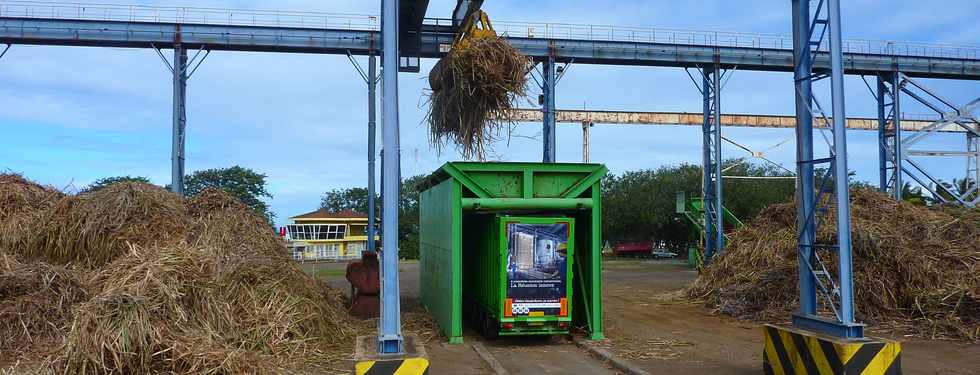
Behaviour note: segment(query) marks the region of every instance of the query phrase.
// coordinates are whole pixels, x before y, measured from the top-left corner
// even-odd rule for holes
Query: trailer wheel
[[[484,334],[487,339],[493,340],[497,338],[499,330],[499,325],[496,320],[490,317],[489,314],[484,314]]]

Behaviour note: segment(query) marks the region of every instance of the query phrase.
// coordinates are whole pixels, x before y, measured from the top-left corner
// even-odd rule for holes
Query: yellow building
[[[360,258],[361,254],[367,247],[367,238],[366,231],[368,223],[368,216],[353,211],[331,212],[321,209],[308,213],[291,217],[292,223],[287,225],[288,243],[294,258],[298,260],[343,260]]]

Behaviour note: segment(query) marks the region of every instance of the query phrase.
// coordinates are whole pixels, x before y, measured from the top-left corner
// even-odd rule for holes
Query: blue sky
[[[324,190],[366,184],[366,86],[345,56],[214,52],[188,84],[188,171],[239,164],[267,174],[274,197],[269,202],[281,220],[316,208]],[[171,84],[169,73],[152,50],[69,47],[14,46],[0,62],[0,170],[18,171],[33,179],[60,187],[79,188],[102,176],[142,175],[161,185],[170,182]],[[494,20],[546,22],[790,34],[790,1],[620,1],[488,1],[485,8]],[[700,112],[701,98],[682,69],[573,65],[558,86],[558,108]],[[889,2],[887,14],[878,1],[843,1],[845,38],[961,44],[976,44],[980,37],[980,2],[969,0],[907,1]],[[591,158],[617,172],[686,162],[700,164],[700,135],[698,127],[638,127],[599,125],[592,132]],[[422,92],[427,85],[424,74],[434,61],[423,61],[423,73],[400,75],[400,94],[403,176],[427,173],[457,156],[451,149],[440,155],[430,149],[423,121]],[[792,114],[794,107],[790,74],[737,71],[723,91],[723,113]],[[377,1],[131,1],[136,4],[377,14]],[[877,181],[877,152],[874,132],[849,132],[849,164],[862,180]],[[791,130],[725,128],[726,137],[760,150],[794,136]],[[541,160],[540,140],[518,137],[496,146],[496,159],[515,161]],[[848,116],[875,116],[874,100],[858,76],[846,79]],[[980,83],[923,79],[924,83],[961,105],[980,95]],[[581,159],[581,129],[575,125],[558,125],[558,160],[576,162]],[[960,177],[965,166],[961,159],[924,160],[945,178]],[[769,153],[770,157],[792,169],[795,145],[792,141]],[[454,1],[432,0],[429,16],[447,17]],[[515,133],[539,139],[540,124],[524,124]],[[938,138],[934,147],[961,146],[963,136]],[[908,101],[904,112],[926,114],[927,110]],[[725,157],[742,157],[744,152],[725,145]]]

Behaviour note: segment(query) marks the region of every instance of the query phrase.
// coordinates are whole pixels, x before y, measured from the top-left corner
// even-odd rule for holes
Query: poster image
[[[561,301],[566,298],[567,290],[566,286],[568,258],[569,223],[539,224],[507,223],[507,298],[512,300],[512,311],[515,316],[530,315],[558,315],[561,308]]]

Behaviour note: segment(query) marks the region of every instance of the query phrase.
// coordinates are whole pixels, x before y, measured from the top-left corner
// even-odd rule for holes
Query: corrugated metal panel
[[[432,315],[439,324],[443,333],[453,342],[462,342],[461,304],[460,245],[460,233],[459,184],[452,180],[446,180],[420,194],[420,221],[427,224],[420,226],[420,299],[423,305]]]
[[[465,303],[477,303],[490,312],[500,311],[499,288],[500,253],[497,239],[499,232],[494,224],[494,214],[464,214],[463,221],[463,240],[462,245],[463,271],[463,294]]]

